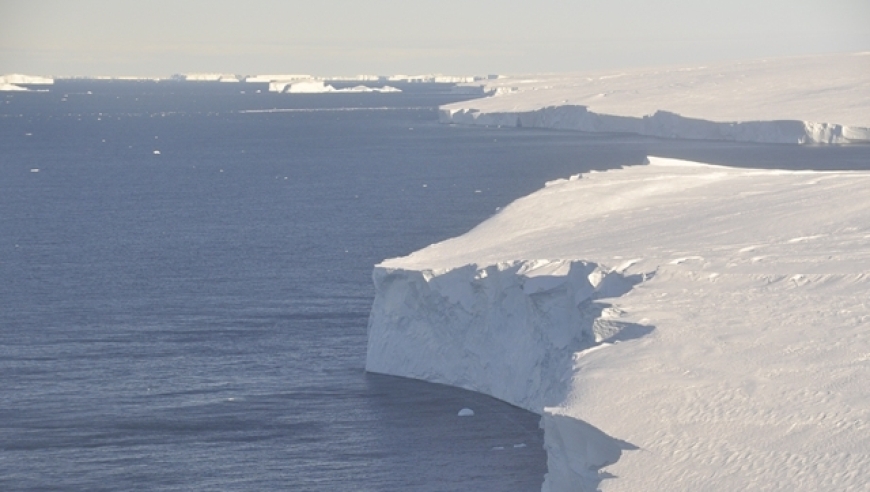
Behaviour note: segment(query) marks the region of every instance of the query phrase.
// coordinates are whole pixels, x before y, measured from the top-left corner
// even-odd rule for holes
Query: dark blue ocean
[[[502,128],[462,128],[437,124],[436,106],[461,99],[445,85],[402,84],[402,94],[268,94],[265,85],[163,82],[58,81],[47,93],[0,93],[0,490],[357,491],[538,491],[547,465],[537,416],[484,396],[433,384],[365,373],[366,325],[374,293],[370,279],[372,265],[466,231],[501,207],[555,179],[584,171],[640,163],[648,153],[728,164],[791,168],[868,168],[870,147],[807,147],[676,141]],[[474,408],[475,417],[456,417],[462,407]]]

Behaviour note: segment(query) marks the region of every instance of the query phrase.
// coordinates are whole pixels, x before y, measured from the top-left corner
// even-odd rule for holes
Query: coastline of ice
[[[777,143],[841,143],[870,142],[870,53],[784,58],[704,66],[642,69],[613,72],[601,72],[504,78],[485,81],[484,87],[491,97],[445,105],[439,109],[440,122],[473,125],[544,128],[590,132],[615,132],[669,138],[723,140]]]
[[[542,415],[549,469],[542,491],[590,490],[619,491],[654,490],[865,490],[870,470],[870,317],[870,206],[870,173],[738,169],[651,157],[650,164],[559,180],[509,206],[468,233],[378,265],[373,274],[377,294],[370,317],[366,370],[449,384],[489,394]]]

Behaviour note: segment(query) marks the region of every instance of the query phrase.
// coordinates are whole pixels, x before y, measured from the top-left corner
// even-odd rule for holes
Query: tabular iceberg
[[[845,143],[870,141],[870,53],[787,58],[705,66],[517,77],[485,81],[484,87],[492,97],[442,106],[440,113],[441,122],[477,125],[534,127],[584,131],[630,133],[667,138],[727,140],[777,143]]]
[[[587,174],[549,183],[544,189],[515,202],[468,233],[377,265],[373,275],[377,293],[370,318],[367,370],[449,384],[486,393],[541,414],[549,468],[543,491],[732,490],[866,490],[870,467],[870,301],[870,172],[803,172],[739,169],[651,157],[649,165]]]
[[[403,92],[399,89],[391,86],[375,87],[370,87],[362,85],[351,87],[338,89],[331,85],[326,84],[324,80],[300,80],[296,81],[272,81],[269,85],[269,91],[281,93],[304,94],[335,93],[349,93],[372,92],[388,93],[393,92]]]
[[[19,74],[8,74],[6,75],[0,75],[0,91],[29,91],[29,89],[23,85],[50,85],[54,83],[54,79],[40,76],[34,76]]]

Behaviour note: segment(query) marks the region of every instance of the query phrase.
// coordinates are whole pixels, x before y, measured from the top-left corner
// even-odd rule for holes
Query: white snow
[[[739,169],[651,157],[650,164],[556,180],[532,195],[519,199],[468,233],[377,265],[372,276],[377,290],[369,325],[367,370],[434,381],[482,392],[541,414],[549,463],[543,491],[591,490],[616,491],[769,490],[773,491],[870,490],[870,172],[825,172]]]
[[[442,106],[440,113],[441,122],[478,125],[535,127],[600,132],[620,132],[671,138],[750,141],[784,143],[841,143],[870,141],[870,53],[849,54],[770,59],[747,62],[685,67],[639,69],[614,72],[540,75],[487,80],[484,87],[494,96]]]

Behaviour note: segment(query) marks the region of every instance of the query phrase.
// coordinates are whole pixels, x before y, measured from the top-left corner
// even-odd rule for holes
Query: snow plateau
[[[516,201],[468,233],[377,265],[373,274],[376,293],[369,324],[367,370],[443,383],[482,392],[541,414],[549,463],[543,491],[736,490],[809,491],[870,489],[870,218],[870,173],[739,169],[651,157],[649,165],[590,173],[549,183],[544,189]]]
[[[483,85],[492,97],[445,105],[440,110],[440,120],[445,123],[546,128],[592,132],[618,132],[670,138],[745,141],[777,143],[845,143],[870,141],[870,53],[786,58],[703,66],[664,68],[505,78],[487,81]]]

